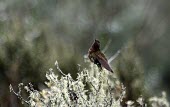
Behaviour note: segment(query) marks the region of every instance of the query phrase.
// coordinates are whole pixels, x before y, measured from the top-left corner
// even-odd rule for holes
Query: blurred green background
[[[30,82],[34,85],[35,89],[40,90],[44,88],[43,83],[45,80],[45,74],[48,69],[53,66],[55,61],[58,60],[61,68],[65,73],[71,73],[75,79],[78,71],[77,64],[87,67],[84,61],[84,57],[95,38],[99,39],[101,42],[101,49],[103,49],[110,40],[110,44],[105,52],[108,59],[117,52],[117,50],[122,49],[120,55],[111,64],[120,80],[127,88],[127,100],[133,100],[137,98],[142,94],[147,97],[154,95],[160,95],[161,91],[166,91],[169,98],[170,94],[170,84],[169,86],[170,78],[170,59],[169,61],[170,53],[170,35],[169,37],[170,31],[170,1],[168,0],[99,0],[0,0],[0,105],[3,107],[16,107],[21,106],[19,99],[16,96],[9,92],[9,84],[11,84],[17,92],[17,85],[21,82],[26,84]]]

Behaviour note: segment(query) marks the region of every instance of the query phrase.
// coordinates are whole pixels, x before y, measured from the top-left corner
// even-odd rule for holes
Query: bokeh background
[[[169,61],[170,53],[170,20],[170,1],[168,0],[90,0],[14,0],[0,0],[0,103],[1,107],[14,107],[23,106],[14,94],[9,92],[9,84],[11,84],[17,92],[19,82],[26,84],[30,82],[34,85],[35,89],[40,90],[44,88],[45,74],[48,69],[54,66],[54,63],[57,59],[64,73],[70,73],[75,79],[78,71],[77,64],[79,64],[83,67],[88,67],[84,62],[84,55],[86,55],[88,50],[95,38],[99,39],[101,42],[101,50],[108,46],[108,48],[104,51],[108,59],[118,51],[121,49],[121,53],[115,60],[110,63],[116,74],[120,80],[127,88],[127,100],[133,100],[142,95],[147,99],[149,97],[155,95],[160,95],[162,91],[165,91],[169,98],[170,94],[170,59]],[[56,74],[60,74],[57,71]]]

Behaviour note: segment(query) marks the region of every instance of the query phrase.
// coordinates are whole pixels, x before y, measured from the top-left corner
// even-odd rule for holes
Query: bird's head
[[[96,39],[95,40],[92,46],[95,51],[99,51],[100,49],[100,41]]]
[[[100,45],[100,41],[96,39],[95,40],[95,44],[96,42],[99,46]]]

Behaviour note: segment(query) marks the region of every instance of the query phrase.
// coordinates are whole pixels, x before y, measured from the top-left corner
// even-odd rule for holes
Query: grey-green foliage
[[[96,66],[92,65],[90,69],[79,69],[79,72],[76,80],[72,79],[71,74],[64,74],[59,67],[58,62],[55,63],[57,69],[62,75],[60,79],[57,75],[55,75],[52,68],[50,68],[46,75],[47,81],[44,83],[49,87],[40,91],[34,90],[31,85],[25,86],[24,88],[28,91],[29,95],[29,99],[27,100],[23,99],[20,92],[23,90],[19,89],[19,93],[15,93],[12,87],[13,86],[10,86],[10,90],[14,92],[25,104],[27,104],[32,107],[39,107],[39,106],[43,107],[70,106],[72,107],[77,106],[82,107],[86,106],[90,106],[113,107],[120,107],[122,101],[125,96],[125,87],[116,79],[112,82],[108,77],[108,75],[115,75],[113,74],[109,74],[109,72],[104,70],[103,72],[97,70]],[[89,85],[89,89],[84,88],[88,83]],[[23,86],[22,82],[19,86]],[[118,93],[113,93],[116,92]]]
[[[61,78],[60,78],[56,75],[54,73],[52,68],[50,68],[46,75],[47,80],[45,83],[48,87],[48,88],[38,91],[34,89],[32,84],[25,85],[22,83],[19,84],[19,92],[14,91],[12,86],[10,84],[10,91],[12,92],[21,99],[21,100],[25,106],[36,107],[50,107],[63,106],[76,107],[74,106],[81,107],[86,107],[84,106],[91,107],[121,107],[122,105],[123,100],[126,99],[126,87],[121,83],[120,83],[118,79],[111,80],[107,77],[110,76],[115,76],[115,74],[110,74],[106,71],[105,70],[101,72],[97,68],[97,67],[92,64],[91,64],[89,69],[83,69],[79,68],[79,72],[76,80],[73,80],[73,79],[70,74],[64,74],[61,69],[60,70],[57,60],[55,63],[58,72],[62,74]],[[157,107],[161,106],[165,107],[169,107],[169,104],[167,100],[166,94],[167,93],[163,92],[162,97],[153,97],[149,98],[148,102],[151,106],[152,107]],[[134,100],[129,100],[125,102],[127,107],[134,107],[138,106],[143,107],[147,107],[147,105],[145,99],[141,96]],[[25,89],[29,94],[29,95],[28,99],[24,99],[21,93],[22,89],[20,88],[24,87]],[[89,84],[90,88],[87,89],[85,88],[86,84]]]

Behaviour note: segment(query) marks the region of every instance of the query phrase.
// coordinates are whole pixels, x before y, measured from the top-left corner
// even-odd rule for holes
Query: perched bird
[[[103,67],[109,71],[113,73],[113,71],[109,65],[107,59],[104,54],[100,51],[100,44],[99,40],[95,39],[94,43],[92,45],[89,49],[88,53],[88,57],[90,60],[92,62],[97,65],[100,70],[102,70],[102,66]]]

